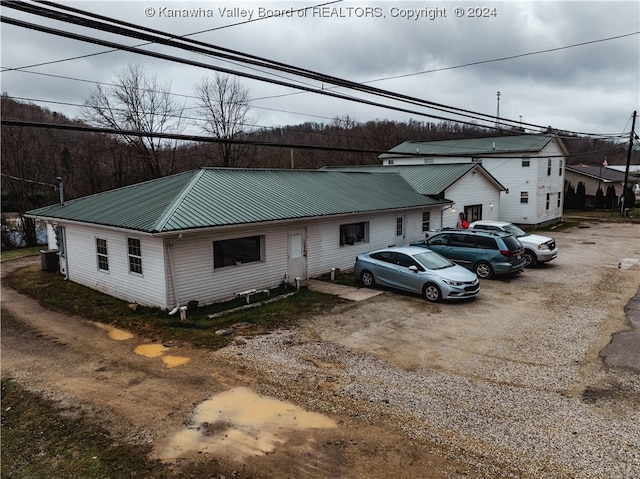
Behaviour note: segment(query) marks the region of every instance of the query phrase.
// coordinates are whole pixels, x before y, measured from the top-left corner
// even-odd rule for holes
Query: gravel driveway
[[[314,398],[315,408],[332,412],[354,411],[369,418],[383,417],[393,430],[442,447],[441,451],[464,457],[489,476],[537,477],[640,478],[640,378],[637,370],[607,368],[599,353],[611,340],[612,334],[630,328],[623,309],[640,285],[640,229],[637,225],[597,224],[553,233],[559,246],[559,258],[512,278],[482,281],[481,294],[473,301],[432,305],[420,298],[390,291],[366,301],[349,304],[337,313],[318,317],[301,329],[253,339],[244,344],[222,350],[218,354],[232,361],[241,354],[241,361],[274,378],[275,388],[264,387],[273,396],[295,394],[278,388],[281,383],[330,381],[333,396]],[[334,366],[322,374],[304,358],[314,357]]]
[[[237,337],[232,345],[217,351],[197,350],[186,344],[170,345],[170,355],[190,359],[185,365],[167,369],[161,358],[140,356],[134,352],[142,344],[162,344],[162,338],[113,339],[93,322],[48,311],[31,300],[3,287],[3,309],[26,322],[37,334],[2,329],[2,375],[68,405],[81,405],[123,440],[151,443],[158,457],[179,439],[195,439],[179,451],[180,460],[222,461],[224,450],[232,451],[217,468],[229,477],[364,478],[370,479],[397,478],[640,478],[640,373],[636,370],[606,365],[600,354],[615,334],[631,328],[623,310],[640,286],[640,225],[593,223],[586,227],[552,233],[560,249],[557,260],[512,278],[482,281],[480,294],[474,301],[432,304],[414,296],[389,291],[361,302],[352,302],[307,320],[296,329],[254,337]],[[333,427],[300,429],[275,422],[268,431],[267,446],[225,450],[230,432],[243,432],[226,420],[207,422],[199,418],[206,404],[218,410],[217,400],[239,392],[286,401],[284,410],[294,412],[292,422],[309,412],[321,413]],[[245,438],[257,446],[266,436],[255,428]],[[262,419],[252,406],[236,414]],[[179,461],[171,469],[180,478]]]

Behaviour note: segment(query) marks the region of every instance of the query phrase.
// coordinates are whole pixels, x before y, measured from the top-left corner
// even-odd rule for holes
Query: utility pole
[[[637,111],[634,111],[632,117],[632,123],[629,143],[627,159],[622,195],[623,204],[621,212],[621,215],[624,215],[624,199],[625,191],[627,187],[627,183],[629,174],[630,164],[632,153],[635,134],[635,126]]]
[[[499,128],[500,108],[500,95],[501,95],[500,91],[497,91],[497,105],[496,124],[496,128]]]

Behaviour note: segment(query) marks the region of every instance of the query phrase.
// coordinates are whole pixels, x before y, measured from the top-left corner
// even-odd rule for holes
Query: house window
[[[132,238],[127,238],[128,246],[128,252],[129,270],[131,273],[142,274],[142,267],[141,244],[140,239]]]
[[[520,203],[525,204],[529,203],[528,202],[528,192],[521,192],[520,197]]]
[[[424,211],[422,217],[422,231],[425,232],[429,231],[430,227],[430,211]]]
[[[524,167],[530,167],[530,161],[529,157],[524,157],[522,160],[521,166]]]
[[[548,158],[547,169],[547,175],[549,176],[551,175],[552,163],[552,159],[550,158]]]
[[[213,241],[214,263],[214,268],[218,268],[261,261],[263,256],[262,253],[263,250],[264,236],[253,236],[217,241]]]
[[[398,217],[397,219],[396,217],[396,236],[403,236],[403,219],[402,217]]]
[[[109,269],[108,255],[107,244],[107,239],[96,238],[96,249],[98,269],[104,271],[108,271]]]
[[[550,193],[547,193],[546,196],[546,210],[549,210],[550,204]]]
[[[559,191],[557,194],[557,207],[560,208],[561,206],[561,194]]]
[[[562,176],[563,168],[563,161],[561,158],[559,161],[559,166],[558,175],[561,176]]]
[[[482,219],[482,205],[472,205],[470,206],[465,206],[464,211],[467,222],[471,223],[472,222],[477,221]]]
[[[368,230],[369,222],[362,222],[360,223],[354,223],[350,224],[340,225],[340,246],[348,245],[352,245],[356,243],[368,241]]]
[[[388,165],[392,165],[394,164],[394,160],[393,159],[389,159],[391,160],[388,160]]]

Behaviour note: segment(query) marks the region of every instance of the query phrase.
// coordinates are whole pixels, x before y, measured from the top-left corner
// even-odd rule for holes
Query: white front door
[[[306,246],[306,229],[301,229],[299,230],[293,230],[288,232],[288,251],[289,263],[288,265],[289,281],[294,282],[296,277],[302,280],[307,279]]]
[[[400,214],[396,216],[396,237],[395,246],[405,246],[405,215],[400,215]]]

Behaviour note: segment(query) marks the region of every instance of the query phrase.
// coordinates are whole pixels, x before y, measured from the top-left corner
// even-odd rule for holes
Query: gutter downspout
[[[177,305],[169,313],[169,315],[173,315],[179,311],[180,306],[180,302],[178,298],[176,286],[174,270],[173,265],[173,259],[172,248],[176,243],[182,239],[183,235],[180,233],[177,239],[167,245],[169,273],[175,301]]]

